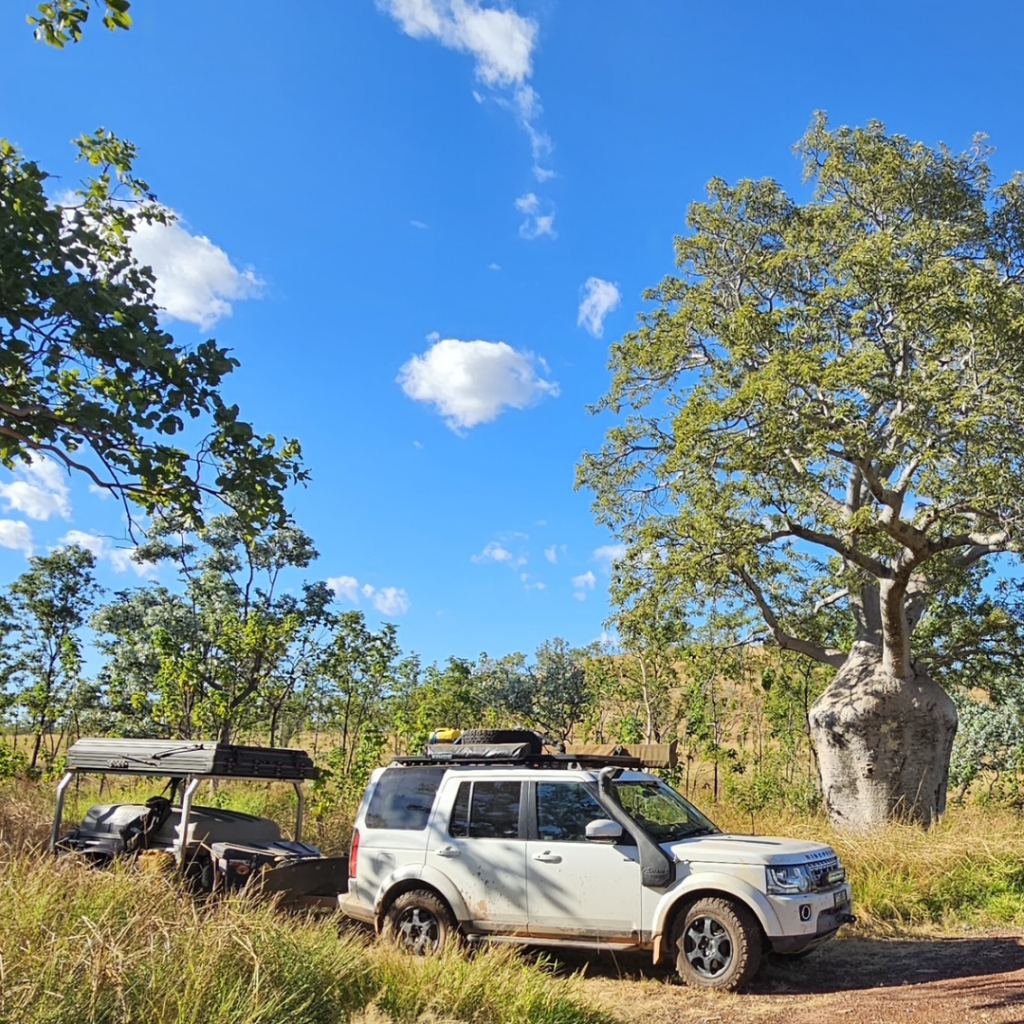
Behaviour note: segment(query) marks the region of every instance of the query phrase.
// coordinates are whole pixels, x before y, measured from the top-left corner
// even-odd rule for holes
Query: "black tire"
[[[461,744],[485,744],[528,743],[532,752],[539,754],[542,750],[542,742],[539,736],[530,730],[520,729],[469,729],[463,731],[460,737]]]
[[[751,911],[742,905],[724,898],[706,898],[698,901],[677,916],[672,933],[673,947],[677,950],[676,969],[683,982],[690,986],[706,989],[736,991],[752,979],[760,966],[762,943],[759,925]]]
[[[385,940],[403,950],[421,956],[433,955],[457,939],[458,925],[447,904],[430,890],[414,890],[404,893],[396,898],[386,913],[382,934]]]

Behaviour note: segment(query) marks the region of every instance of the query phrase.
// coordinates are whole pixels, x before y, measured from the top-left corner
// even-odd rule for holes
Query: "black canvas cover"
[[[68,770],[159,776],[201,776],[229,778],[276,779],[287,781],[301,781],[318,778],[319,771],[306,751],[297,749],[257,747],[202,741],[143,739],[82,738],[72,745],[67,754]]]

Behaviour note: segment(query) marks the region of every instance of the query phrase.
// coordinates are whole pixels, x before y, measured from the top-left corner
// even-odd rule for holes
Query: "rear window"
[[[411,767],[387,769],[381,774],[371,795],[363,826],[370,829],[423,830],[426,826],[440,782],[446,769],[442,767]]]

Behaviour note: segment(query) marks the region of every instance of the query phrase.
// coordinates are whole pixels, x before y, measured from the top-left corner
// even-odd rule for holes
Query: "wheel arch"
[[[375,928],[379,934],[386,914],[392,903],[402,894],[419,889],[431,891],[444,901],[460,926],[469,920],[469,913],[465,903],[458,891],[443,874],[427,867],[417,866],[413,868],[406,868],[386,878],[379,888],[375,903],[374,918]]]
[[[781,928],[777,915],[765,895],[752,886],[733,876],[722,874],[703,874],[690,885],[685,883],[665,894],[657,905],[652,926],[653,955],[655,964],[663,962],[668,952],[667,944],[673,924],[678,914],[697,901],[706,898],[724,899],[740,904],[752,913],[760,928],[763,940],[768,935],[780,933]]]

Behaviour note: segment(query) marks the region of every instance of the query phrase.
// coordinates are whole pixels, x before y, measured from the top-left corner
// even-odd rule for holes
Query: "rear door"
[[[598,802],[593,784],[568,779],[530,782],[526,863],[527,897],[530,935],[603,939],[611,942],[639,941],[641,929],[641,875],[638,849],[626,835],[624,842],[614,845],[586,840],[585,830],[588,822],[609,816]]]
[[[523,827],[523,783],[512,779],[460,779],[451,811],[446,820],[435,815],[428,839],[427,865],[444,873],[461,893],[470,913],[470,928],[482,932],[526,933],[527,905],[525,874],[526,854]]]

